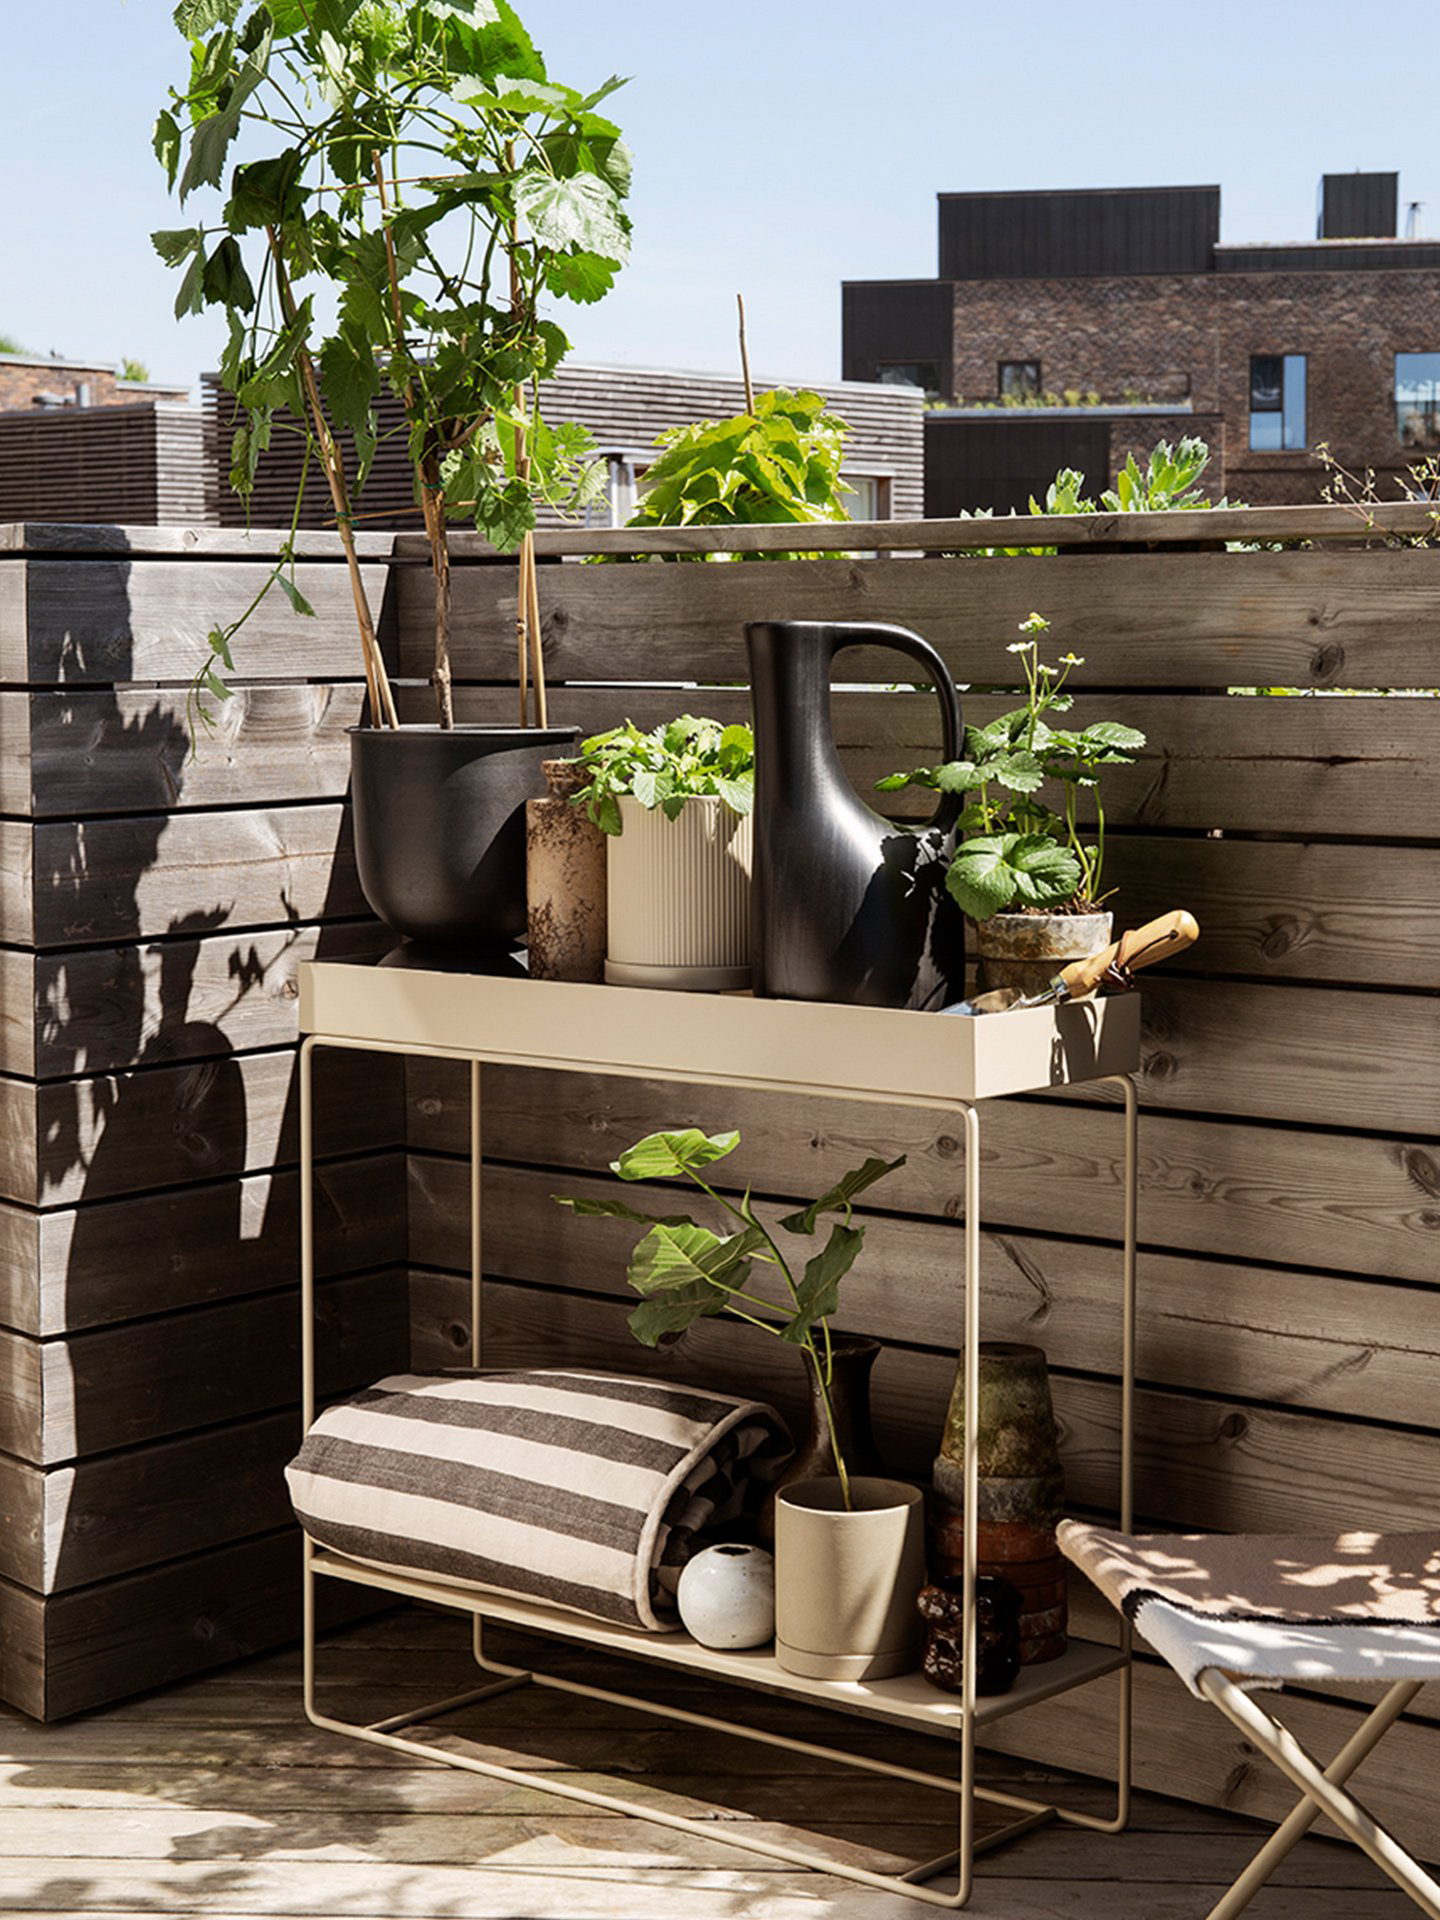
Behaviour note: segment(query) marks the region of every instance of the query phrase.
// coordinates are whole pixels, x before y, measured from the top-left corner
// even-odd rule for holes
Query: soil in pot
[[[387,925],[409,939],[449,946],[498,947],[523,939],[527,921],[525,802],[546,789],[540,763],[574,746],[578,728],[409,727],[350,729],[355,853],[361,887],[370,906]]]

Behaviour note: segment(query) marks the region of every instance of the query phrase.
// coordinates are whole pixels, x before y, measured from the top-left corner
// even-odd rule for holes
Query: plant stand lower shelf
[[[1140,1058],[1138,995],[970,1019],[900,1011],[544,982],[438,966],[403,948],[395,965],[322,961],[301,966],[300,1120],[303,1417],[307,1430],[316,1415],[313,1054],[322,1047],[464,1060],[470,1066],[472,1365],[480,1366],[480,1296],[483,1272],[481,1081],[484,1064],[524,1065],[932,1108],[958,1116],[964,1143],[962,1362],[966,1378],[963,1644],[967,1652],[962,1695],[940,1694],[915,1673],[873,1683],[821,1681],[785,1673],[770,1651],[711,1652],[683,1633],[647,1635],[542,1604],[377,1567],[305,1541],[305,1709],[313,1724],[374,1744],[712,1839],[714,1825],[431,1744],[403,1730],[528,1683],[631,1708],[708,1732],[740,1735],[790,1753],[848,1765],[956,1796],[958,1847],[901,1874],[868,1869],[726,1827],[727,1845],[952,1910],[970,1901],[975,1856],[1048,1820],[1113,1834],[1128,1823],[1130,1792],[1131,1633],[1124,1625],[1118,1648],[1072,1642],[1063,1658],[1024,1669],[1007,1695],[975,1696],[981,1203],[980,1104],[990,1098],[1094,1081],[1111,1081],[1123,1096],[1123,1152],[1118,1166],[1122,1326],[1119,1509],[1121,1527],[1132,1527],[1137,1111],[1132,1075]],[[476,1663],[488,1678],[469,1691],[364,1725],[335,1719],[317,1706],[316,1579],[334,1578],[472,1614]],[[486,1621],[944,1739],[959,1767],[931,1772],[495,1660],[485,1647]],[[1116,1811],[1111,1819],[979,1786],[974,1778],[976,1729],[1108,1675],[1118,1675]],[[977,1800],[1015,1816],[980,1838],[974,1833]],[[954,1868],[952,1891],[928,1884]]]

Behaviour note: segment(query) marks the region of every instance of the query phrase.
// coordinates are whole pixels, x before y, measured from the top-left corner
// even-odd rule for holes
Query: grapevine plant
[[[215,206],[207,222],[153,235],[160,257],[182,273],[176,315],[220,308],[229,329],[219,375],[235,402],[230,482],[248,500],[263,453],[280,430],[303,437],[306,463],[322,468],[349,568],[374,723],[397,722],[353,543],[358,500],[377,448],[376,402],[385,389],[396,397],[435,580],[436,646],[433,679],[440,726],[451,727],[449,522],[463,518],[502,551],[521,550],[517,626],[521,724],[528,723],[527,675],[534,675],[536,719],[546,721],[532,534],[538,502],[573,506],[603,481],[583,428],[547,425],[538,412],[535,384],[557,368],[570,343],[541,307],[549,297],[589,304],[603,296],[628,254],[630,159],[617,126],[599,110],[619,79],[585,92],[554,81],[509,0],[180,0],[174,18],[189,47],[189,74],[155,122],[154,149],[182,204],[202,194]],[[237,622],[213,629],[195,695],[223,699]],[[293,580],[300,498],[273,578],[301,613],[310,612]]]

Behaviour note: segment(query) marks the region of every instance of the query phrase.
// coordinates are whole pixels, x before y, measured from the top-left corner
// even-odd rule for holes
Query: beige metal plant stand
[[[958,1799],[958,1847],[901,1875],[861,1868],[805,1850],[727,1830],[727,1845],[953,1910],[972,1896],[974,1856],[1051,1819],[1112,1834],[1128,1821],[1130,1789],[1130,1631],[1123,1628],[1119,1649],[1074,1643],[1060,1660],[1025,1669],[1009,1695],[978,1700],[975,1691],[981,1202],[980,1101],[1094,1079],[1114,1082],[1123,1096],[1122,1219],[1122,1430],[1118,1504],[1123,1528],[1132,1524],[1133,1383],[1135,1338],[1136,1099],[1131,1075],[1138,1063],[1138,996],[970,1019],[885,1010],[544,982],[408,968],[321,962],[301,967],[302,1362],[304,1426],[315,1416],[312,1062],[320,1047],[411,1054],[470,1063],[472,1362],[481,1364],[482,1207],[481,1070],[488,1063],[577,1070],[937,1109],[959,1115],[965,1145],[963,1339],[966,1392],[963,1639],[965,1688],[959,1699],[933,1690],[916,1674],[875,1682],[822,1682],[785,1673],[768,1649],[728,1654],[703,1649],[682,1633],[651,1636],[558,1609],[374,1567],[305,1541],[305,1705],[312,1723],[364,1741],[709,1838],[713,1825],[433,1745],[400,1731],[524,1684],[548,1687],[952,1794]],[[315,1580],[323,1575],[473,1614],[475,1658],[491,1679],[471,1690],[364,1726],[327,1716],[316,1704]],[[500,1662],[484,1648],[486,1619],[944,1738],[958,1748],[959,1770],[931,1773]],[[1117,1804],[1111,1820],[976,1785],[976,1729],[1110,1673],[1118,1675]],[[977,1799],[1014,1814],[1001,1829],[975,1836]],[[958,1883],[948,1892],[926,1884],[953,1869]]]

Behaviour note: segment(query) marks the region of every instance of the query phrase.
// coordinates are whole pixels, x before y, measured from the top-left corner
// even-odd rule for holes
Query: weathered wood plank
[[[1213,692],[1180,695],[1121,693],[1078,698],[1071,719],[1077,727],[1108,718],[1145,732],[1149,743],[1133,766],[1107,769],[1105,792],[1111,826],[1309,835],[1320,825],[1354,838],[1432,839],[1433,756],[1440,712],[1433,700],[1400,698],[1241,698]],[[940,731],[937,705],[929,693],[836,691],[832,723],[843,761],[859,794],[888,815],[917,818],[930,812],[931,796],[918,792],[878,796],[873,783],[885,775],[939,759]],[[590,735],[629,719],[647,727],[663,723],[688,706],[726,720],[749,720],[747,688],[614,686],[568,687],[551,687],[550,717]],[[455,691],[460,719],[487,724],[509,723],[515,702],[510,689],[471,685]],[[965,721],[981,726],[1015,704],[1011,697],[966,692],[961,695]],[[427,688],[406,687],[397,693],[405,720],[428,721],[434,706]]]
[[[73,1209],[42,1212],[0,1205],[0,1324],[40,1339],[294,1284],[297,1275],[298,1177],[286,1172],[209,1183]],[[331,1275],[391,1264],[406,1259],[404,1163],[401,1155],[383,1154],[322,1165],[316,1173],[317,1269]]]
[[[0,1697],[38,1720],[58,1720],[132,1693],[163,1685],[299,1636],[301,1611],[300,1548],[296,1530],[286,1530],[212,1550],[48,1599],[0,1580]],[[332,1624],[373,1612],[386,1601],[328,1581],[317,1598],[322,1618]],[[13,1749],[12,1728],[6,1727],[4,1745]]]
[[[132,561],[40,559],[25,560],[26,619],[0,622],[0,679],[42,685],[150,680],[188,683],[208,654],[207,632],[240,618],[260,585],[254,563],[223,558],[196,560],[182,566],[163,558],[140,557]],[[296,585],[316,611],[313,620],[297,616],[281,593],[270,593],[235,635],[232,649],[237,677],[361,678],[362,670],[352,598],[344,568],[304,562],[296,570]],[[376,625],[387,634],[387,566],[370,562],[361,569]]]
[[[31,830],[25,821],[7,819],[0,820],[0,940],[14,945],[30,945],[33,939],[33,891],[34,871]]]
[[[222,527],[192,524],[134,525],[78,524],[27,520],[0,525],[0,553],[58,557],[125,555],[187,560],[201,558],[237,558],[272,565],[286,532],[271,528]],[[330,562],[340,569],[345,565],[344,547],[337,533],[302,529],[295,534],[295,552],[306,559]],[[365,559],[383,559],[394,551],[393,534],[357,531],[353,537],[358,554]]]
[[[0,561],[0,663],[6,663],[14,659],[16,647],[22,647],[28,624],[28,567],[22,559],[7,557]],[[0,682],[25,676],[12,674],[6,665],[0,664]],[[0,552],[5,552],[4,537],[6,529],[0,527]]]
[[[1158,971],[1145,976],[1140,1096],[1148,1107],[1314,1124],[1318,1118],[1351,1128],[1434,1135],[1437,1115],[1436,1087],[1440,1082],[1440,999],[1431,994],[1382,993],[1167,978]]]
[[[0,1329],[0,1449],[36,1466],[49,1467],[293,1404],[300,1375],[298,1302],[293,1288],[286,1291],[43,1342]],[[397,1269],[323,1281],[317,1296],[318,1384],[323,1395],[352,1390],[405,1363],[408,1332],[404,1278]]]
[[[361,721],[363,686],[332,682],[285,686],[236,686],[229,701],[215,705],[213,730],[201,733],[192,749],[184,693],[163,690],[87,689],[0,695],[0,746],[13,737],[23,758],[11,767],[0,762],[0,794],[19,795],[23,776],[26,801],[5,810],[31,812],[38,818],[332,799],[343,797],[350,774],[347,729]]]
[[[1011,684],[1015,662],[1005,651],[1038,597],[1055,620],[1055,641],[1087,657],[1076,685],[1161,688],[1281,685],[1307,688],[1425,686],[1432,681],[1440,617],[1440,562],[1434,552],[1316,552],[1057,556],[1041,566],[923,560],[898,567],[887,561],[795,561],[766,566],[546,567],[540,585],[548,669],[556,680],[687,679],[746,682],[743,623],[774,618],[778,606],[791,618],[897,623],[918,630],[938,648],[958,680]],[[510,679],[515,585],[509,569],[478,567],[456,569],[453,652],[458,678],[504,682]],[[397,577],[402,672],[426,671],[428,588],[418,571]],[[898,676],[894,654],[858,648],[842,658],[843,677],[884,683]],[[1164,608],[1163,639],[1157,638],[1157,608]]]
[[[1424,503],[1388,502],[1370,509],[1320,505],[1188,510],[1136,515],[1037,516],[826,523],[805,527],[803,538],[814,549],[942,549],[959,552],[982,547],[1053,545],[1083,549],[1177,544],[1186,547],[1201,541],[1360,540],[1368,534],[1434,534],[1435,514]],[[607,529],[575,527],[538,533],[536,550],[547,555],[787,551],[798,537],[793,524],[722,528]],[[478,535],[457,532],[450,540],[456,559],[494,560],[494,550]],[[413,534],[397,538],[395,552],[409,559],[422,556],[425,549]]]
[[[16,815],[29,814],[32,794],[29,694],[15,690],[0,690],[0,812]]]
[[[1140,1239],[1150,1246],[1433,1283],[1440,1221],[1440,1174],[1431,1140],[1390,1139],[1156,1114],[1143,1127],[1140,1173]],[[625,1147],[663,1123],[741,1129],[742,1145],[720,1170],[727,1181],[786,1197],[818,1192],[867,1153],[908,1156],[907,1165],[868,1196],[876,1209],[958,1219],[963,1206],[963,1155],[956,1126],[920,1110],[835,1102],[804,1107],[775,1095],[493,1067],[485,1075],[486,1155],[513,1162],[600,1171]],[[1099,1109],[1046,1103],[1042,1122],[1033,1103],[999,1102],[982,1114],[982,1195],[985,1220],[995,1226],[1109,1239],[1118,1230],[1120,1141],[1116,1117]],[[440,1072],[416,1065],[409,1084],[414,1148],[468,1152],[464,1103]]]
[[[16,839],[15,868],[0,895],[0,934],[14,944],[53,948],[151,938],[223,926],[227,931],[369,916],[356,873],[349,807],[301,805],[260,810],[129,815],[119,819],[3,824],[5,834]]]
[[[1208,839],[1165,839],[1126,835],[1107,842],[1106,881],[1120,890],[1127,919],[1134,925],[1179,904],[1191,908],[1201,924],[1204,938],[1181,962],[1184,968],[1275,978],[1433,988],[1436,976],[1434,956],[1440,936],[1440,846],[1422,849]]]
[[[200,932],[213,921],[213,899],[181,936],[156,946],[132,945],[35,953],[0,948],[0,1072],[42,1078],[115,1071],[290,1044],[296,1039],[296,968],[311,958],[376,957],[394,944],[394,937],[373,921],[234,933]]]
[[[0,1197],[29,1205],[64,1206],[294,1164],[298,1158],[298,1097],[293,1049],[284,1049],[88,1080],[32,1082],[0,1077]],[[399,1062],[390,1057],[331,1051],[318,1055],[315,1071],[316,1118],[324,1155],[334,1158],[403,1144],[402,1079]]]
[[[1140,1268],[1139,1377],[1159,1386],[1425,1428],[1432,1424],[1440,1348],[1433,1293],[1422,1289],[1146,1251]],[[1115,1246],[1021,1234],[986,1233],[982,1253],[984,1337],[1040,1343],[1056,1366],[1096,1375],[1117,1375],[1121,1350],[1119,1255]],[[638,1231],[623,1222],[579,1217],[551,1202],[553,1191],[599,1199],[613,1193],[612,1181],[493,1166],[486,1173],[485,1253],[487,1273],[497,1278],[602,1295],[620,1315],[633,1303],[624,1270]],[[845,1282],[835,1324],[896,1342],[953,1349],[959,1341],[959,1307],[955,1292],[956,1232],[953,1224],[869,1214],[865,1254]],[[456,1284],[428,1297],[427,1348],[462,1361],[468,1334],[468,1171],[462,1163],[414,1156],[410,1165],[411,1258],[456,1273]]]
[[[287,1525],[290,1510],[282,1470],[299,1443],[297,1416],[293,1409],[47,1471],[0,1454],[0,1513],[16,1516],[0,1533],[0,1576],[46,1596],[108,1579]]]
[[[1323,1417],[1149,1389],[1137,1394],[1136,1505],[1141,1521],[1157,1521],[1170,1530],[1325,1531],[1363,1525],[1400,1530],[1422,1528],[1433,1513],[1433,1435],[1403,1429],[1371,1427],[1362,1453],[1348,1425]],[[498,1282],[486,1291],[483,1352],[486,1366],[589,1365],[734,1392],[737,1381],[803,1425],[802,1365],[781,1343],[736,1323],[709,1319],[690,1328],[673,1347],[657,1353],[633,1341],[619,1305],[556,1290],[543,1293]],[[873,1401],[878,1441],[890,1465],[925,1476],[933,1462],[955,1373],[955,1355],[890,1346],[877,1363]],[[1058,1373],[1052,1378],[1070,1504],[1113,1512],[1118,1484],[1119,1384]],[[421,1273],[412,1284],[419,1323],[415,1364],[434,1368],[457,1363],[451,1328],[461,1325],[453,1276],[439,1282]],[[439,1341],[425,1332],[439,1326]]]

